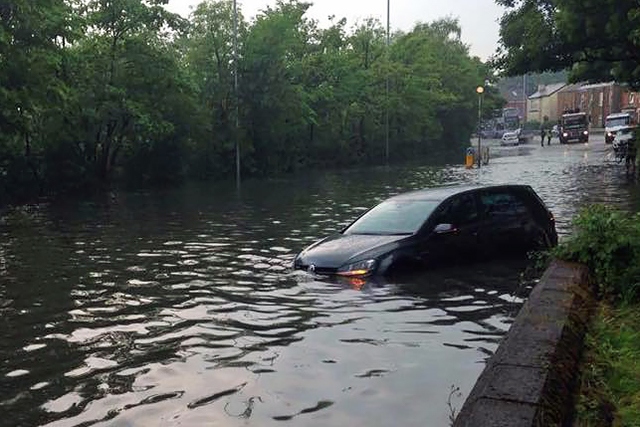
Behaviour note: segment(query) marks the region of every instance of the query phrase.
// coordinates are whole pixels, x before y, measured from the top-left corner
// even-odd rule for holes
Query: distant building
[[[542,122],[546,116],[550,122],[556,122],[564,112],[585,112],[589,119],[591,127],[602,128],[608,115],[624,111],[629,111],[635,113],[636,119],[640,124],[640,92],[631,91],[623,85],[613,82],[593,84],[581,83],[571,84],[561,83],[546,85],[540,85],[537,92],[528,97],[527,110],[527,120]]]
[[[627,111],[635,113],[636,122],[640,124],[640,92],[636,92],[628,90],[623,90],[621,96],[621,100],[620,111]]]
[[[521,122],[526,122],[526,112],[527,98],[524,92],[524,88],[506,88],[501,90],[501,94],[507,102],[504,108],[510,111],[517,111],[517,115],[518,115]]]
[[[624,103],[623,99],[625,91],[622,86],[614,82],[590,84],[574,84],[566,86],[559,95],[558,104],[561,115],[563,111],[579,111],[587,113],[591,126],[599,128],[604,127],[605,118],[610,114],[616,113],[621,111]]]
[[[556,84],[540,85],[535,93],[528,97],[527,108],[527,121],[537,121],[541,123],[546,119],[553,122],[557,121],[562,112],[558,110],[559,103],[558,101],[559,93],[566,85],[566,83],[554,83]]]
[[[558,96],[558,111],[561,116],[564,112],[575,111],[582,111],[581,105],[580,94],[580,89],[582,86],[582,84],[568,84],[559,91]]]

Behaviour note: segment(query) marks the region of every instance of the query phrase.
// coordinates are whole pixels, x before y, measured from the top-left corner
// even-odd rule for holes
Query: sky
[[[430,22],[443,17],[451,17],[458,18],[462,29],[462,40],[469,45],[471,54],[486,60],[496,51],[499,35],[499,26],[498,21],[504,10],[492,0],[390,0],[391,10],[391,25],[392,31],[397,29],[409,31],[416,22]],[[306,16],[318,20],[323,26],[328,24],[327,16],[334,15],[338,18],[346,17],[349,25],[370,17],[377,18],[386,26],[387,0],[309,0],[313,5]],[[275,5],[275,0],[238,0],[238,6],[245,18],[250,19],[266,7]],[[201,0],[169,0],[168,9],[187,17],[192,7],[198,4]]]

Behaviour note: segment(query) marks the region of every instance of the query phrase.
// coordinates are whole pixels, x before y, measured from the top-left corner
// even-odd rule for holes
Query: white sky
[[[499,28],[498,21],[504,10],[495,4],[494,0],[391,0],[391,30],[399,29],[407,31],[411,29],[416,22],[430,22],[440,18],[449,16],[458,18],[462,29],[462,40],[470,46],[471,54],[479,57],[485,60],[495,52],[499,35]],[[359,19],[371,17],[377,18],[386,26],[387,0],[307,0],[313,3],[308,13],[308,17],[319,20],[322,26],[326,23],[328,15],[334,15],[338,18],[347,17],[349,27]],[[238,6],[246,19],[250,19],[267,6],[275,4],[275,0],[238,0]],[[198,4],[201,0],[169,0],[168,9],[187,17],[192,7]]]

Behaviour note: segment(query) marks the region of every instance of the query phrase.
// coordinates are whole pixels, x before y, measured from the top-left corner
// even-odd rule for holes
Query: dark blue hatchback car
[[[449,186],[415,191],[391,197],[366,212],[339,233],[325,238],[306,248],[295,257],[294,268],[320,274],[350,277],[364,277],[374,275],[390,275],[412,269],[450,263],[460,263],[504,255],[523,254],[530,250],[549,248],[556,245],[558,240],[553,215],[529,185],[497,185],[493,186]]]

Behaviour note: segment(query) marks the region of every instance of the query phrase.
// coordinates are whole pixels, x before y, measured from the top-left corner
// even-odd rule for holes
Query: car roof
[[[392,197],[387,200],[423,200],[442,201],[452,196],[463,193],[484,189],[492,190],[497,189],[505,190],[516,189],[530,189],[531,186],[519,184],[502,184],[500,185],[452,185],[428,188],[423,189],[400,194]]]
[[[615,113],[607,116],[606,119],[612,118],[629,117],[632,115],[629,113]]]

